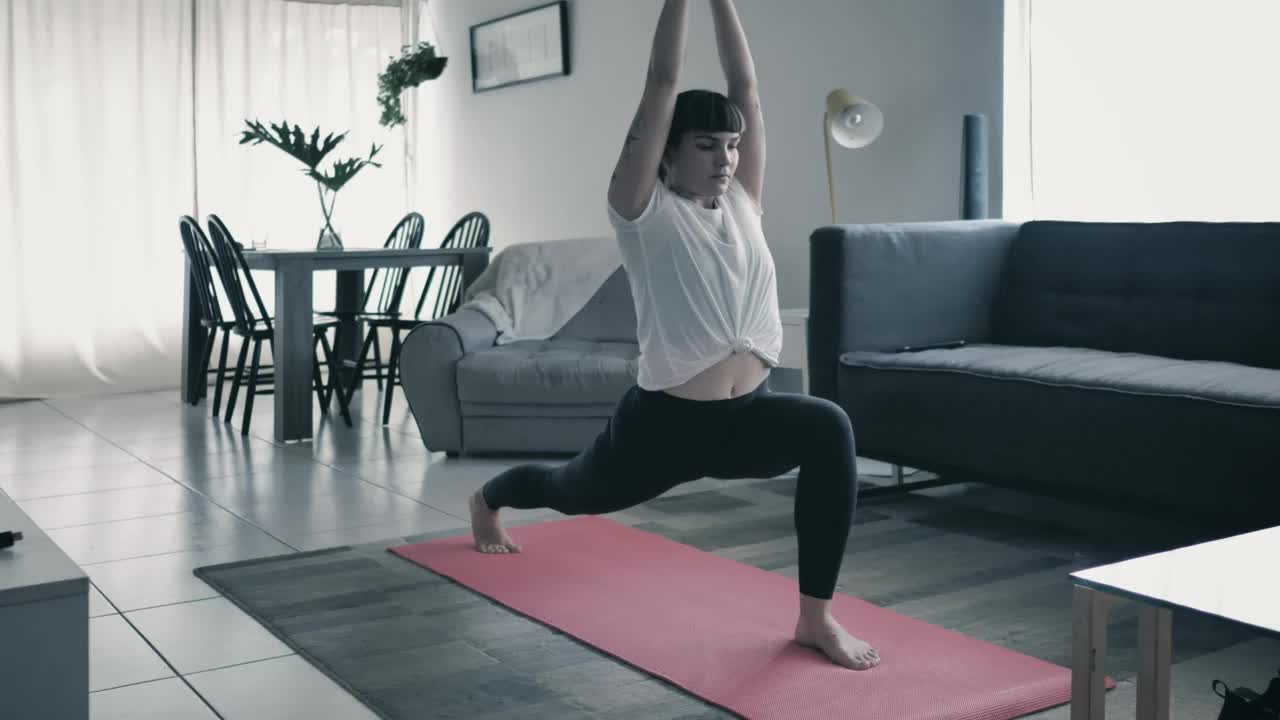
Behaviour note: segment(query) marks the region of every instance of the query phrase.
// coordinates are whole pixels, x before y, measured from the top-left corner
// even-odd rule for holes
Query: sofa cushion
[[[991,342],[1010,345],[1081,347],[1195,360],[1217,360],[1280,369],[1280,223],[1100,223],[1037,221],[1023,224],[1010,247],[994,309]]]
[[[466,402],[460,404],[462,416],[469,417],[536,418],[541,420],[583,418],[583,417],[610,418],[617,408],[617,403],[621,398],[620,394],[612,403],[549,404],[543,403],[533,404]]]
[[[899,353],[854,352],[841,356],[841,364],[880,369],[961,373],[1014,382],[1036,383],[1119,393],[1174,397],[1234,405],[1280,409],[1280,371],[1225,362],[1180,360],[1139,354],[1119,353],[1081,348],[1007,346],[978,344],[957,349]]]
[[[1038,492],[1067,493],[1092,500],[1115,500],[1154,514],[1162,506],[1182,508],[1202,517],[1239,522],[1248,514],[1271,525],[1280,520],[1280,483],[1273,481],[1280,461],[1280,372],[1226,363],[1181,361],[1080,349],[976,346],[959,349],[897,354],[857,353],[842,356],[838,384],[840,403],[852,421],[860,455],[937,472],[953,479],[974,479]]]
[[[565,405],[615,404],[637,379],[639,347],[636,343],[565,339],[520,341],[484,349],[464,356],[457,364],[458,396],[463,403]]]
[[[637,321],[634,302],[629,283],[629,278],[624,269],[619,268],[604,283],[581,310],[556,333],[553,339],[571,339],[637,343]]]

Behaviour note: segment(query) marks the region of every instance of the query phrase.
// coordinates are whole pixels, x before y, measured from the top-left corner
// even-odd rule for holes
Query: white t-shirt
[[[640,348],[638,386],[649,391],[678,386],[735,352],[753,352],[772,368],[777,366],[782,340],[774,264],[762,231],[762,212],[735,177],[714,208],[707,208],[672,191],[659,180],[643,213],[633,221],[626,220],[607,202],[609,216],[614,227],[636,307],[638,340]]]

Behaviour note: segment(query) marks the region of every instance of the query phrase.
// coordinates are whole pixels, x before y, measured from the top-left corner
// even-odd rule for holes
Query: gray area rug
[[[394,718],[689,720],[733,715],[386,551],[386,547],[456,534],[450,531],[196,569],[202,578],[383,717]],[[1070,667],[1071,571],[1202,540],[1152,520],[979,486],[955,486],[860,503],[837,590],[918,619],[1064,666]],[[663,497],[610,518],[731,559],[794,578],[796,574],[792,505],[794,477],[728,482],[717,489]],[[1280,665],[1280,644],[1239,626],[1185,613],[1174,615],[1174,708],[1179,717],[1215,717],[1220,702],[1209,690],[1212,677],[1259,687]],[[1121,683],[1107,698],[1121,706],[1108,717],[1131,718],[1137,624],[1135,606],[1126,603],[1111,612],[1107,671]],[[1036,713],[1033,718],[1068,718],[1067,706]]]

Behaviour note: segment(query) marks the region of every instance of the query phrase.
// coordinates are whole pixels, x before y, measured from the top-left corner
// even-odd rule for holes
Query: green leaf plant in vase
[[[307,137],[298,125],[289,126],[287,120],[270,126],[270,130],[259,121],[245,120],[248,130],[243,130],[239,145],[269,143],[305,164],[304,173],[316,181],[324,222],[316,248],[342,250],[342,243],[331,222],[337,194],[364,166],[382,167],[374,159],[381,147],[373,143],[368,158],[351,158],[334,161],[332,168],[322,172],[319,167],[326,157],[346,136],[346,132],[336,135],[330,133],[321,140],[318,127]]]
[[[405,124],[406,119],[402,112],[401,95],[404,91],[416,87],[426,80],[433,80],[439,77],[447,65],[447,58],[437,56],[435,47],[427,42],[421,42],[414,46],[403,46],[400,58],[393,58],[378,78],[379,90],[378,101],[382,109],[380,124],[389,127]]]

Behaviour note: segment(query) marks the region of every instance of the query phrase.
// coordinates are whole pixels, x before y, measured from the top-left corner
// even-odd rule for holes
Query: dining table
[[[319,271],[335,271],[335,308],[339,316],[338,347],[334,347],[336,370],[349,367],[357,358],[364,334],[357,313],[363,304],[365,271],[376,268],[438,266],[461,266],[461,288],[469,287],[488,265],[491,248],[348,248],[339,250],[243,249],[244,262],[251,270],[272,271],[275,276],[272,361],[274,408],[274,440],[280,444],[311,440],[313,433],[313,274]],[[181,395],[184,402],[197,402],[207,382],[201,361],[207,331],[201,326],[199,303],[194,291],[192,275],[188,266],[184,296]]]

